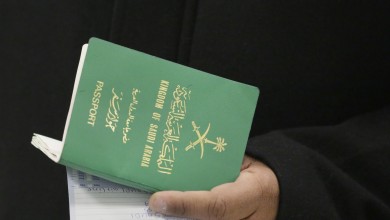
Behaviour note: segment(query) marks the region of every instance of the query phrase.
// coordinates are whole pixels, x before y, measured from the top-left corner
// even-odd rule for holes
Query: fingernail
[[[160,198],[156,198],[154,202],[150,205],[152,205],[152,209],[154,209],[154,211],[162,213],[166,213],[167,209],[167,204],[164,200]]]

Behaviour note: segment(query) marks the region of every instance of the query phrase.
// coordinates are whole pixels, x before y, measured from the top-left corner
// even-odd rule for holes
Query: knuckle
[[[217,197],[213,200],[215,201],[211,201],[208,206],[208,213],[209,219],[225,219],[226,215],[227,205],[226,200],[220,197]]]
[[[171,213],[175,215],[181,216],[185,216],[187,213],[187,207],[184,201],[181,200],[175,203],[171,203],[169,208]]]

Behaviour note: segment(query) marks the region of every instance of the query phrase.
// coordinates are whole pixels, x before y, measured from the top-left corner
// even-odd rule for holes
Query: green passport
[[[210,74],[92,37],[83,47],[75,82],[73,94],[62,141],[57,140],[35,133],[31,143],[56,162],[118,183],[153,192],[163,190],[208,190],[219,184],[235,181],[239,173],[259,94],[258,88]]]

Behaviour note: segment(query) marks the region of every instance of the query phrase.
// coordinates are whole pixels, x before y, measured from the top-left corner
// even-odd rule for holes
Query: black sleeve
[[[270,166],[277,175],[280,187],[280,201],[278,213],[278,219],[390,219],[390,134],[390,106],[379,111],[354,118],[336,126],[314,127],[307,127],[276,131],[250,139],[247,148],[247,154],[261,160]]]

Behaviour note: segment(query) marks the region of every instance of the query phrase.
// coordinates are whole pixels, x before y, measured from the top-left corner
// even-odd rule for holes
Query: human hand
[[[177,191],[163,191],[154,193],[149,201],[149,205],[152,210],[163,214],[182,217],[201,219],[276,219],[279,200],[279,185],[275,174],[270,168],[261,162],[245,155],[240,174],[235,182],[223,184],[215,187],[209,191],[187,191],[183,192]]]

